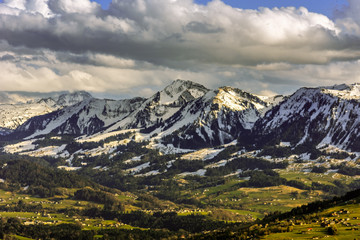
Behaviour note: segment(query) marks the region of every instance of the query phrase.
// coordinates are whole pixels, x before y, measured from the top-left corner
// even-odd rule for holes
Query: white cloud
[[[100,7],[97,3],[93,2],[88,1],[90,0],[75,0],[77,1],[72,0],[41,0],[43,1],[49,2],[50,9],[55,13],[61,14],[68,13],[79,13],[83,14],[92,13],[96,11]]]
[[[347,44],[354,44],[359,47],[352,39],[341,34],[341,28],[337,27],[334,22],[323,15],[309,12],[306,8],[281,8],[253,10],[244,10],[232,8],[219,0],[214,0],[206,6],[198,5],[189,0],[174,1],[164,0],[114,0],[110,7],[109,11],[104,11],[95,3],[85,0],[78,1],[62,0],[50,0],[48,4],[55,14],[51,19],[32,14],[35,11],[44,12],[46,0],[32,0],[32,9],[24,8],[24,3],[14,6],[10,3],[1,5],[1,9],[12,7],[23,10],[17,17],[3,15],[0,19],[0,30],[3,34],[3,38],[13,45],[25,45],[31,47],[48,48],[56,51],[60,49],[74,52],[79,51],[90,51],[116,55],[150,62],[163,65],[172,62],[171,67],[189,65],[192,60],[201,63],[233,64],[252,65],[264,63],[280,62],[299,63],[327,63],[336,59],[359,59],[359,52],[355,56],[347,51]],[[36,37],[32,32],[36,30]]]
[[[259,95],[262,96],[274,96],[278,94],[270,90],[263,90],[259,92]]]

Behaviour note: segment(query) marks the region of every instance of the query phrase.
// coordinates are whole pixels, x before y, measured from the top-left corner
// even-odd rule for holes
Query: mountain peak
[[[240,111],[244,110],[248,108],[250,103],[256,108],[259,110],[264,108],[267,104],[267,103],[258,97],[254,95],[244,91],[237,88],[230,87],[226,86],[222,87],[220,87],[217,92],[217,94],[214,99],[214,103],[225,106],[226,107],[233,110]]]
[[[210,90],[200,84],[190,81],[177,79],[167,86],[162,91],[158,92],[154,95],[150,99],[158,104],[171,105],[175,106],[179,106],[187,102],[198,98],[202,96]]]
[[[57,104],[61,106],[70,106],[84,100],[93,98],[91,94],[85,91],[74,91],[76,92],[61,94],[57,100]]]
[[[163,92],[170,96],[174,96],[175,95],[183,92],[187,90],[193,98],[197,98],[203,96],[203,94],[210,90],[208,89],[202,85],[188,80],[184,80],[178,79],[174,81],[171,84],[164,88]]]

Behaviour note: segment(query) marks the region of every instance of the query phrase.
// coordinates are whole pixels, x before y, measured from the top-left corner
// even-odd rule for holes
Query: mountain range
[[[10,128],[14,135],[29,139],[47,135],[72,135],[88,141],[92,139],[104,139],[109,136],[117,134],[122,131],[135,131],[137,140],[150,140],[162,145],[186,149],[196,149],[221,145],[237,140],[241,142],[261,145],[286,143],[288,147],[296,147],[309,144],[318,148],[332,145],[345,150],[360,151],[360,85],[355,84],[349,85],[342,84],[328,87],[302,88],[289,96],[262,97],[231,87],[222,87],[212,90],[192,81],[176,80],[171,84],[147,99],[139,97],[131,99],[119,100],[98,99],[85,92],[64,93],[54,97],[43,98],[22,103],[0,105],[1,119],[0,126],[4,135]]]

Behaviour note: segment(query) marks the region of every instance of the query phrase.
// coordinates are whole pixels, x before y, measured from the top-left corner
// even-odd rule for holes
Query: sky
[[[331,18],[334,16],[334,9],[340,8],[348,5],[346,0],[269,0],[225,0],[223,2],[235,8],[248,9],[257,9],[261,7],[273,8],[276,7],[280,8],[283,7],[306,7],[310,11],[320,13],[325,15]],[[95,2],[99,3],[103,9],[108,9],[108,8],[112,0],[96,0]],[[196,0],[195,3],[205,5],[212,0]]]
[[[107,96],[123,98],[139,96],[148,97],[177,79],[192,80],[213,89],[222,86],[233,86],[259,95],[290,94],[302,86],[310,87],[360,82],[360,1],[356,0],[225,0],[195,0],[97,0],[0,0],[0,91],[37,91],[44,92],[70,90],[86,90],[98,96]]]

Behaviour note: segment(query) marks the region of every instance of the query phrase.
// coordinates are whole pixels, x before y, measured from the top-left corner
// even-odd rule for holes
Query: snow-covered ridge
[[[42,93],[38,92],[8,91],[0,91],[0,105],[5,105],[10,104],[14,105],[19,104],[28,104],[42,102],[46,102],[50,101],[59,105],[65,106],[69,106],[88,98],[92,97],[90,93],[83,91],[78,91],[70,92],[66,91],[56,92],[50,92]]]
[[[31,92],[24,92],[18,91],[20,92],[12,91],[0,91],[0,105],[5,104],[17,104],[32,103],[37,102],[42,99],[49,99],[47,98],[58,99],[60,95],[67,94],[70,92],[51,92],[47,93]]]
[[[49,113],[58,109],[58,107],[51,103],[45,102],[41,102],[37,103],[24,103],[18,104],[0,105],[0,126],[6,128],[11,129],[15,129],[22,124],[27,120],[32,117]]]
[[[76,92],[65,94],[60,95],[58,99],[56,101],[57,105],[66,106],[70,106],[87,99],[91,99],[92,97],[93,96],[89,93],[84,91],[76,91]]]
[[[202,97],[208,90],[208,89],[201,85],[193,82],[191,81],[186,81],[178,79],[168,86],[162,91],[160,93],[160,99],[159,103],[167,105],[180,103],[180,101],[185,100],[183,101],[188,101]]]
[[[51,140],[63,140],[67,142],[53,142],[46,146],[36,143],[36,138],[3,147],[5,152],[39,157],[44,156],[60,157],[66,159],[68,171],[87,167],[104,171],[111,168],[111,164],[101,162],[91,165],[90,158],[102,155],[110,160],[117,160],[131,141],[145,142],[148,148],[157,148],[163,153],[178,153],[181,160],[207,161],[201,169],[180,173],[180,175],[203,175],[208,169],[221,167],[240,156],[249,157],[260,157],[266,160],[282,161],[286,159],[260,155],[261,145],[257,149],[248,153],[245,148],[228,156],[226,152],[221,153],[226,146],[243,143],[250,144],[252,139],[271,143],[273,147],[294,149],[306,142],[303,152],[285,158],[291,161],[298,159],[306,161],[313,161],[311,151],[316,148],[323,153],[350,153],[349,157],[342,160],[355,162],[360,155],[360,102],[355,99],[357,85],[344,85],[331,87],[303,88],[286,98],[281,97],[263,98],[235,88],[224,87],[214,90],[210,90],[200,85],[187,81],[177,80],[148,99],[138,98],[117,101],[113,100],[91,98],[48,114],[32,118],[17,130],[33,131],[28,138],[35,137],[49,133],[58,135]],[[146,176],[160,174],[167,171],[176,160],[169,161],[160,169],[148,158],[137,155],[124,160],[124,173],[136,176]],[[65,145],[75,141],[82,146],[73,151]],[[73,134],[77,137],[69,139],[61,134]],[[43,104],[52,102],[48,99],[44,99]],[[342,97],[346,93],[353,98]],[[312,163],[305,167],[309,170]]]
[[[81,92],[66,93],[62,92],[58,92],[45,94],[37,93],[18,93],[0,92],[0,127],[11,129],[15,129],[24,123],[29,119],[36,116],[47,114],[67,106],[70,106],[86,99],[93,98],[89,93],[81,91]]]
[[[356,84],[347,85],[345,84],[337,85],[330,87],[323,87],[321,92],[331,95],[344,99],[354,99],[359,100],[360,98],[360,84],[354,83]]]

